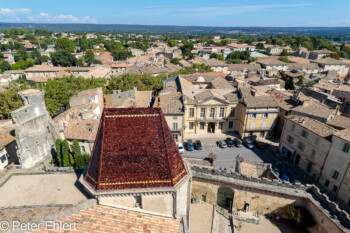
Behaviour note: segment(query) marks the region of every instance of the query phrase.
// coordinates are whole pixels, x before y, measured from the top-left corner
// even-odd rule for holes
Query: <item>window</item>
[[[310,172],[313,164],[311,164],[313,163],[309,161],[309,163],[308,163],[306,171],[309,172]]]
[[[194,127],[194,123],[193,122],[189,122],[189,129],[193,129]]]
[[[194,108],[190,108],[190,115],[189,113],[190,117],[194,117]]]
[[[320,140],[319,137],[316,137],[315,140],[315,144],[318,145],[319,145]]]
[[[250,119],[256,119],[257,118],[257,114],[250,114]]]
[[[298,142],[297,146],[300,150],[304,151],[305,147],[305,144],[304,144],[300,142]]]
[[[134,203],[135,207],[143,208],[141,206],[141,196],[134,196]]]
[[[294,138],[292,136],[288,135],[287,137],[287,141],[292,144],[294,143]]]
[[[173,116],[173,119],[176,120],[177,118],[177,116]]]
[[[215,108],[211,108],[210,111],[210,118],[213,119],[214,119],[215,115]]]
[[[201,116],[201,118],[205,118],[205,108],[201,108],[200,118]]]
[[[338,188],[336,185],[334,185],[332,190],[333,192],[337,192]]]
[[[262,118],[269,118],[269,114],[265,113],[263,115],[262,113]]]
[[[205,202],[206,202],[206,195],[202,195],[202,201]]]
[[[173,129],[176,130],[177,130],[178,126],[178,124],[177,123],[173,123]]]
[[[220,118],[224,118],[224,108],[220,108],[219,118],[220,116]]]
[[[301,134],[302,138],[303,136],[306,140],[308,136],[308,132],[304,130],[302,130]]]
[[[250,129],[254,129],[255,127],[255,122],[251,122],[250,127]]]
[[[203,130],[204,130],[205,125],[202,121],[202,123],[200,123],[200,129]]]
[[[316,151],[312,149],[311,156],[311,158],[315,158],[316,152]]]
[[[292,124],[291,129],[294,133],[295,127],[295,125],[293,124]]]
[[[338,180],[339,176],[339,172],[333,169],[332,168],[331,176],[333,179]]]
[[[85,150],[85,147],[83,146],[81,146],[81,150],[84,154]]]
[[[349,143],[345,143],[342,150],[343,152],[348,153],[350,149],[350,144]]]
[[[233,108],[231,108],[230,115],[230,117],[234,117],[234,115],[235,109]]]
[[[230,121],[229,123],[229,127],[227,128],[232,129],[233,127],[233,121]]]
[[[341,168],[345,162],[345,159],[342,157],[338,157],[336,164],[339,168]]]
[[[173,134],[173,137],[176,143],[178,140],[178,134]]]
[[[274,118],[278,117],[277,116],[277,113],[274,113]],[[287,114],[286,113],[286,115],[287,115]]]
[[[219,129],[223,129],[223,122],[219,122]]]
[[[330,182],[330,181],[326,179],[325,183],[325,187],[328,187]]]
[[[267,123],[265,122],[263,122],[262,125],[262,129],[266,129],[266,127]]]

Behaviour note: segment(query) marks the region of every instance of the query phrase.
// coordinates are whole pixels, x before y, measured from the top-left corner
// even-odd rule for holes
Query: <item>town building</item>
[[[316,181],[320,178],[321,173],[324,167],[332,142],[332,135],[337,132],[337,130],[319,121],[308,117],[291,115],[292,116],[286,116],[280,143],[281,156],[292,162],[307,173],[311,177]]]
[[[325,188],[331,191],[334,195],[334,196],[348,204],[350,203],[350,197],[349,195],[350,187],[350,139],[350,128],[333,133],[332,144],[330,148],[328,156],[324,166],[319,183]]]
[[[315,51],[310,51],[309,57],[307,58],[314,60],[322,59],[323,58],[328,57],[332,54],[334,53],[334,52],[327,50],[313,50]]]
[[[225,134],[231,134],[234,132],[235,118],[235,109],[238,103],[238,91],[225,78],[217,74],[194,74],[192,75],[180,75],[179,80],[184,100],[185,110],[185,121],[184,126],[185,138],[212,137],[219,136]]]
[[[240,92],[244,100],[237,105],[237,109],[235,113],[236,123],[235,129],[238,133],[241,138],[252,136],[256,136],[264,138],[270,136],[276,122],[279,111],[279,105],[272,96],[253,96],[250,87],[247,86],[240,88]]]
[[[18,163],[17,150],[17,146],[15,138],[15,130],[14,125],[13,125],[11,120],[0,120],[0,171],[7,167],[9,165],[13,163]]]

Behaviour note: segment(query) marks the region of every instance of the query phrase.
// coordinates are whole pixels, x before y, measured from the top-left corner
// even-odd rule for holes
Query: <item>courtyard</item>
[[[64,173],[62,174],[46,174],[24,175],[13,175],[0,189],[0,206],[3,207],[28,206],[43,205],[68,205],[75,204],[82,200],[86,199],[86,197],[80,190],[80,185],[77,180],[77,175],[74,173]]]

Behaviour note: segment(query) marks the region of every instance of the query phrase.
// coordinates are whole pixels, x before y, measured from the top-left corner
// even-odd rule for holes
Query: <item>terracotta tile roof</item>
[[[331,119],[327,121],[327,124],[331,126],[336,128],[345,129],[350,128],[350,118],[346,116],[339,115],[335,115],[335,116],[331,118]]]
[[[259,60],[256,62],[267,66],[276,65],[286,65],[287,67],[288,63],[283,62],[277,59],[268,59],[264,60]]]
[[[315,60],[310,61],[316,63],[317,63],[325,65],[347,65],[347,64],[339,60],[337,60],[329,57],[327,58]]]
[[[183,114],[183,104],[181,98],[181,93],[176,90],[178,89],[171,87],[173,88],[167,88],[163,90],[159,93],[160,95],[160,103],[162,111],[165,114]],[[156,97],[153,107],[157,107],[158,103],[158,97]]]
[[[172,233],[180,233],[180,222],[176,219],[153,215],[140,212],[113,207],[98,205],[94,206],[60,218],[55,220],[57,222],[76,223],[76,231],[74,228],[73,232],[84,233],[88,232],[93,233],[108,232],[133,233],[137,232]],[[41,229],[34,232],[45,232],[45,225]],[[49,232],[60,232],[59,230]]]
[[[228,71],[237,71],[254,70],[258,70],[262,69],[260,65],[261,64],[253,64],[230,64],[228,67]]]
[[[114,64],[110,67],[115,68],[126,68],[132,66],[131,64]]]
[[[286,91],[270,90],[272,91],[268,92],[271,96],[273,96],[281,108],[287,111],[290,111],[292,108],[297,106],[297,102],[296,104],[291,98],[292,95],[294,95],[290,92]]]
[[[291,115],[293,116],[286,116],[287,119],[289,119],[295,123],[316,134],[328,140],[331,140],[332,135],[338,131],[338,130],[335,129],[321,122],[308,117],[306,117]]]
[[[301,62],[299,63],[294,63],[288,64],[288,70],[298,70],[307,69],[318,70],[322,70],[322,68],[317,65],[319,64],[315,63],[309,63]]]
[[[335,133],[334,132],[334,136],[336,136],[348,142],[350,142],[350,128],[346,129],[339,131]]]
[[[182,179],[187,173],[182,159],[163,114],[159,108],[123,108],[115,109],[105,108],[101,119],[100,128],[97,136],[89,165],[84,179],[95,191],[137,188],[164,187],[172,187]]]
[[[74,140],[74,139],[78,140],[93,141],[95,140],[99,124],[99,120],[93,119],[85,119],[87,120],[79,119],[70,119],[69,121],[68,119],[68,124],[65,130],[64,129],[64,134],[67,139]]]
[[[299,57],[292,56],[288,56],[289,61],[292,63],[310,63],[310,60],[308,59],[303,58]]]
[[[205,73],[194,73],[194,75],[198,75],[203,74],[205,75],[210,74],[219,75],[223,77],[226,77],[228,75],[222,72],[207,72]]]
[[[4,148],[5,146],[9,144],[15,140],[15,135],[14,133],[15,129],[13,125],[2,125],[4,126],[0,126],[0,149]]]
[[[9,222],[17,221],[24,222],[37,222],[44,218],[58,214],[63,211],[65,211],[70,208],[70,206],[54,207],[40,206],[36,206],[38,207],[13,207],[1,209],[0,214],[0,219],[2,220],[6,219],[5,220]]]
[[[317,117],[321,118],[325,120],[328,120],[330,116],[334,114],[336,110],[335,109],[331,109],[327,106],[316,102],[313,102],[305,106],[299,106],[294,108],[293,111],[294,114],[300,113],[306,115],[310,117]]]

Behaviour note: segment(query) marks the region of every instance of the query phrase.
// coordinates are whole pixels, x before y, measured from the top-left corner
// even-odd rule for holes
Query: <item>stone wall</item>
[[[16,140],[18,147],[18,155],[21,166],[26,169],[32,168],[32,167],[50,157],[54,149],[56,137],[58,139],[58,132],[45,106],[44,95],[44,91],[40,90],[29,89],[19,92],[19,96],[23,102],[24,106],[12,112],[11,115],[15,123],[15,128]]]
[[[244,201],[250,204],[249,211],[257,211],[261,214],[273,212],[279,212],[282,218],[288,218],[286,207],[290,204],[294,203],[295,205],[304,207],[311,213],[317,225],[307,230],[313,233],[331,233],[350,232],[350,217],[348,213],[340,209],[338,205],[333,202],[314,185],[300,186],[298,185],[284,184],[278,181],[270,181],[266,179],[259,179],[245,176],[234,173],[218,172],[205,168],[192,167],[193,180],[192,191],[192,198],[197,198],[201,199],[202,195],[206,195],[206,202],[212,204],[216,204],[217,200],[217,195],[219,187],[225,187],[229,188],[234,192],[233,209],[235,210],[243,208]]]

